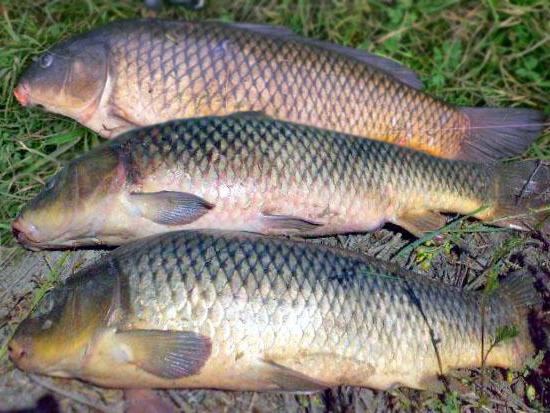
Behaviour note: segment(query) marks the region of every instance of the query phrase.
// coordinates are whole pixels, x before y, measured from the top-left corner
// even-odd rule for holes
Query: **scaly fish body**
[[[479,366],[481,355],[481,293],[463,291],[393,269],[391,265],[345,251],[303,242],[235,233],[206,233],[182,231],[142,240],[116,250],[98,264],[83,270],[42,304],[37,314],[20,326],[10,346],[12,358],[20,368],[40,373],[76,377],[112,387],[130,387],[138,383],[144,387],[201,387],[242,390],[312,390],[343,384],[385,389],[395,385],[423,388],[431,386],[437,375],[453,369]],[[487,365],[518,368],[533,349],[528,333],[524,307],[516,302],[516,295],[531,302],[535,293],[529,281],[517,279],[495,294],[487,297],[485,325],[486,350],[500,327],[514,325],[519,332],[517,336],[494,347],[487,355]]]
[[[412,209],[471,212],[482,205],[491,204],[494,198],[492,170],[468,163],[453,163],[394,146],[266,119],[242,118],[206,118],[201,120],[172,123],[142,130],[109,146],[126,157],[127,193],[149,193],[163,190],[193,193],[215,206],[206,214],[186,228],[205,228],[217,224],[223,228],[255,231],[268,233],[276,229],[265,215],[291,216],[319,224],[299,231],[306,234],[323,234],[372,230]]]
[[[225,115],[244,110],[264,111],[267,115],[295,122],[401,144],[439,154],[447,150],[451,157],[460,149],[460,142],[469,126],[467,117],[443,102],[426,97],[423,93],[403,84],[390,75],[364,63],[319,47],[311,46],[295,40],[262,35],[250,31],[212,23],[193,24],[172,22],[149,25],[129,24],[125,27],[112,27],[109,36],[114,68],[127,68],[113,76],[110,100],[115,107],[122,108],[123,118],[136,125],[148,125],[179,118],[216,115]]]
[[[461,109],[453,107],[418,90],[421,85],[414,73],[393,61],[356,50],[299,37],[285,28],[247,24],[197,23],[155,20],[137,20],[116,22],[61,43],[46,54],[22,77],[16,95],[23,104],[40,104],[53,111],[72,117],[106,137],[111,137],[131,129],[174,119],[229,114],[240,111],[262,111],[274,118],[394,143],[452,159],[484,159],[520,153],[540,132],[543,115],[536,111],[517,109],[490,110]]]
[[[148,235],[179,229],[216,229],[243,230],[269,234],[286,234],[315,235],[374,230],[387,221],[401,225],[416,235],[441,227],[446,221],[437,211],[473,213],[480,219],[500,218],[515,210],[502,208],[507,200],[501,195],[523,187],[525,176],[533,178],[527,192],[537,189],[537,175],[545,173],[521,164],[522,179],[511,184],[506,179],[517,166],[497,166],[441,159],[394,145],[278,121],[252,114],[239,116],[201,118],[171,122],[130,132],[70,162],[23,211],[14,223],[14,231],[21,241],[28,246],[45,247],[102,243],[115,245]],[[520,223],[501,220],[499,225],[523,228]]]

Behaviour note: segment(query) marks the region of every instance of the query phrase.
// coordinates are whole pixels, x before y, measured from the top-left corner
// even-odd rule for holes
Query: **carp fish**
[[[292,234],[310,236],[375,230],[387,222],[399,225],[416,235],[439,229],[447,222],[441,211],[468,214],[504,227],[529,230],[549,214],[531,212],[528,200],[549,189],[549,170],[529,161],[495,165],[443,159],[391,144],[279,121],[252,113],[174,121],[133,131],[101,145],[68,163],[21,212],[13,224],[13,232],[21,243],[30,248],[72,247],[82,245],[117,245],[148,235],[181,229],[212,229],[241,230],[267,234]]]
[[[13,94],[23,106],[40,105],[50,111],[68,116],[106,137],[112,137],[131,129],[176,119],[229,114],[242,111],[261,111],[274,118],[398,144],[450,159],[484,160],[520,154],[539,134],[545,121],[543,113],[532,109],[458,108],[432,97],[421,91],[422,84],[415,73],[394,61],[358,50],[297,36],[288,29],[260,24],[204,22],[198,23],[147,19],[115,22],[61,42],[40,56],[22,76]]]
[[[208,388],[263,391],[314,391],[339,385],[360,386],[381,389],[404,386],[420,389],[441,389],[436,378],[454,369],[479,367],[484,356],[487,365],[519,369],[534,350],[527,326],[528,309],[540,301],[530,280],[517,274],[506,277],[497,290],[486,296],[482,306],[483,292],[466,291],[397,269],[380,261],[350,252],[307,242],[241,233],[179,231],[151,237],[119,248],[94,265],[82,270],[47,295],[31,316],[20,324],[8,348],[11,360],[24,371],[54,376],[77,378],[103,386],[121,388]],[[517,330],[514,337],[491,346],[504,326]],[[482,310],[486,314],[482,334]],[[481,342],[483,336],[485,341],[484,355]]]

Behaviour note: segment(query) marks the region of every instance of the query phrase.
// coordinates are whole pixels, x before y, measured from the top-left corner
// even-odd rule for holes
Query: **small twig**
[[[486,295],[484,291],[481,300],[481,370],[481,391],[479,399],[481,404],[483,404],[485,396],[485,385],[486,365],[485,367],[486,359],[484,350],[485,344],[485,321],[486,299]]]
[[[254,410],[254,406],[257,398],[257,394],[255,391],[252,395],[249,406],[247,410],[248,412],[252,413]]]
[[[184,413],[190,413],[196,410],[185,398],[180,395],[181,390],[167,390],[168,396],[180,411]],[[189,393],[185,393],[187,397]]]
[[[416,295],[413,289],[406,280],[404,283],[406,291],[410,298],[412,302],[417,308],[428,329],[432,346],[434,350],[438,366],[439,372],[439,378],[443,384],[446,390],[449,391],[449,388],[447,380],[444,375],[443,364],[441,356],[438,345],[441,340],[437,337],[428,317],[423,308],[420,299]]]
[[[55,165],[59,168],[61,165],[60,161],[49,155],[42,153],[39,151],[29,147],[24,143],[22,141],[18,141],[18,142],[23,149],[31,153],[49,161]]]
[[[53,267],[49,261],[47,255],[42,252],[42,257],[44,261],[50,272],[50,273],[54,271]]]
[[[516,206],[520,200],[521,199],[522,199],[529,185],[534,177],[541,167],[542,163],[542,162],[538,161],[536,166],[534,170],[531,173],[528,178],[525,182],[521,189],[520,193],[516,202]]]
[[[513,59],[518,59],[530,53],[534,50],[542,46],[546,43],[550,41],[550,36],[546,36],[530,47],[522,50],[521,52],[516,53],[509,55],[505,57],[505,60],[510,61],[515,60]]]

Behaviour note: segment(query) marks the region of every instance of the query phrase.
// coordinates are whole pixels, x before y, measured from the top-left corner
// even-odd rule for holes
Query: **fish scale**
[[[300,190],[322,199],[338,211],[338,206],[331,203],[329,198],[346,199],[345,206],[359,198],[359,205],[377,200],[382,206],[385,187],[393,190],[388,202],[396,208],[396,215],[408,208],[439,210],[452,210],[462,203],[491,206],[493,171],[492,167],[463,162],[451,162],[383,143],[351,137],[332,132],[308,128],[298,125],[283,123],[256,115],[246,115],[241,117],[202,118],[194,120],[170,122],[164,125],[146,128],[112,142],[111,147],[123,153],[129,177],[138,181],[161,172],[181,170],[203,184],[205,179],[214,182],[220,180],[228,184],[253,181],[263,194],[283,190]],[[204,196],[195,185],[193,189],[181,187],[200,196]],[[215,204],[222,202],[222,198],[207,199]],[[421,205],[415,202],[419,196],[422,200]]]
[[[290,359],[296,354],[320,354],[320,369],[334,364],[334,360],[349,359],[365,372],[362,385],[379,387],[379,383],[369,382],[369,375],[387,374],[397,383],[403,380],[414,387],[423,387],[422,380],[440,371],[428,328],[434,333],[444,370],[475,365],[479,358],[481,326],[479,293],[463,292],[410,274],[406,276],[394,274],[381,262],[331,248],[300,242],[242,234],[227,234],[183,232],[166,234],[156,239],[146,240],[114,253],[111,259],[117,261],[121,277],[128,276],[129,294],[126,311],[128,321],[156,329],[196,331],[213,339],[212,357],[223,359],[230,371],[232,354],[241,351],[261,359],[270,354],[284,355]],[[486,337],[492,336],[498,326],[517,322],[514,313],[502,298],[489,299]],[[493,355],[499,363],[512,363],[525,346],[522,336],[498,348]],[[182,311],[170,311],[192,292],[197,298],[189,302],[191,319],[182,316]],[[415,370],[413,376],[398,378],[403,368]],[[148,266],[136,265],[141,256],[151,256],[155,259],[147,259]],[[173,279],[169,282],[159,275],[171,272]],[[166,289],[173,289],[170,297],[159,293]],[[232,310],[241,315],[237,318],[231,316]],[[245,260],[250,264],[246,268],[240,265]],[[318,370],[305,374],[322,375]],[[164,307],[159,310],[157,303],[163,303]]]
[[[149,124],[148,117],[155,116],[155,123],[174,118],[189,117],[203,114],[222,115],[237,110],[261,110],[276,117],[358,135],[410,145],[426,146],[434,153],[457,152],[462,139],[467,135],[468,119],[443,103],[431,98],[424,98],[421,93],[358,61],[314,47],[304,47],[300,42],[264,36],[262,43],[257,41],[258,35],[246,30],[232,30],[223,25],[208,23],[201,24],[153,22],[140,26],[123,23],[103,29],[110,45],[115,67],[127,67],[126,71],[115,76],[112,101],[115,106],[125,108],[135,104],[150,110],[131,114],[130,119],[138,124]],[[149,88],[153,93],[141,93],[139,88]]]

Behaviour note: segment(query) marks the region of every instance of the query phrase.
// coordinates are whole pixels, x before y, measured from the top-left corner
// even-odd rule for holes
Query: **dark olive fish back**
[[[398,210],[409,206],[414,209],[449,210],[474,202],[476,207],[494,202],[494,171],[492,167],[463,161],[450,161],[394,145],[279,121],[253,114],[239,114],[225,117],[208,117],[167,123],[130,132],[125,136],[113,141],[110,145],[122,153],[132,180],[136,182],[164,171],[182,170],[190,176],[206,181],[224,180],[229,185],[251,181],[256,182],[262,193],[285,192],[298,186],[304,195],[308,193],[326,199],[339,199],[345,204],[358,199],[376,199],[388,203]]]

